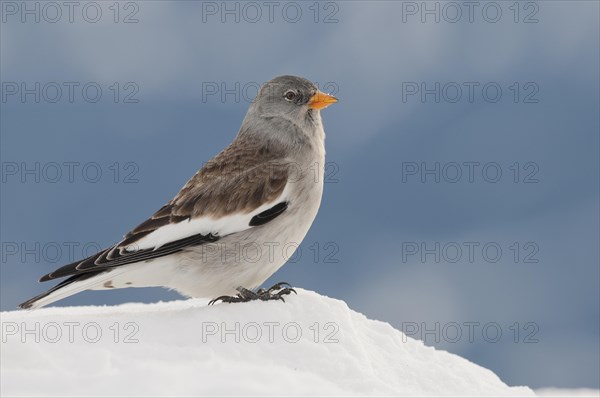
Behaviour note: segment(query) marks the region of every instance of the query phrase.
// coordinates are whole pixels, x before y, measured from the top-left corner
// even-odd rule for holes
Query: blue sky
[[[431,14],[423,11],[421,2],[359,1],[278,3],[269,21],[269,9],[262,3],[234,2],[229,15],[219,2],[181,1],[140,1],[120,4],[118,15],[110,2],[97,2],[102,15],[93,23],[95,9],[75,9],[70,23],[68,10],[39,9],[40,20],[20,9],[22,3],[3,2],[0,36],[2,193],[0,308],[5,311],[47,287],[34,281],[45,272],[115,241],[172,197],[194,172],[234,138],[256,86],[280,74],[299,74],[336,93],[341,102],[324,111],[328,170],[322,207],[295,263],[284,266],[269,282],[281,280],[347,301],[351,307],[425,339],[426,343],[454,352],[495,371],[507,383],[533,386],[599,387],[599,128],[599,4],[591,1],[483,2],[471,11],[461,6],[460,17],[448,2],[427,2]],[[176,295],[158,288],[80,294],[56,305],[106,304],[174,299]],[[206,91],[209,86],[234,90],[223,97]],[[502,337],[496,342],[484,330],[501,329]],[[454,342],[449,334],[458,323],[462,336]],[[466,338],[471,324],[475,338]],[[421,337],[423,328],[435,332]],[[103,95],[95,102],[98,87]]]

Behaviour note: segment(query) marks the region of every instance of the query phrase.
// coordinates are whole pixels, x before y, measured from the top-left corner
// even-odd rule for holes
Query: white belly
[[[220,295],[230,295],[236,293],[236,288],[241,287],[252,289],[260,285],[292,257],[311,226],[319,208],[323,190],[323,162],[314,162],[311,169],[303,171],[303,177],[291,182],[291,199],[285,212],[267,224],[225,237],[214,243],[206,244],[187,250],[179,254],[176,264],[177,271],[172,273],[173,277],[168,286],[186,296],[214,298]]]

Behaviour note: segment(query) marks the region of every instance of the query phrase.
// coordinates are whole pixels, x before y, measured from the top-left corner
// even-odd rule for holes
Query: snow
[[[559,397],[578,398],[589,397],[596,398],[600,397],[600,390],[590,389],[584,388],[574,389],[552,388],[544,388],[540,389],[536,389],[535,392],[539,397]]]
[[[455,355],[426,346],[420,341],[409,338],[386,323],[372,320],[352,310],[342,301],[322,296],[314,292],[298,289],[298,295],[286,296],[286,302],[255,302],[206,306],[206,301],[197,299],[151,304],[127,304],[111,307],[61,307],[0,313],[2,325],[0,396],[197,396],[201,395],[254,396],[345,396],[368,395],[423,396],[536,396],[528,387],[508,387],[493,372]]]

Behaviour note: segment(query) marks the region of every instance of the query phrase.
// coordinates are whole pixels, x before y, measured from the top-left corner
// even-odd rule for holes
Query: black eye
[[[291,101],[295,99],[297,95],[296,91],[290,90],[285,93],[285,99],[289,101]]]

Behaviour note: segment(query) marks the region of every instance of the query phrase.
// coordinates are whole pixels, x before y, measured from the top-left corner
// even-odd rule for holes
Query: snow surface
[[[298,289],[298,295],[286,297],[286,302],[255,302],[206,306],[205,300],[190,300],[151,304],[129,304],[113,307],[69,307],[0,313],[2,325],[0,396],[168,396],[230,395],[239,396],[340,396],[363,395],[428,396],[536,396],[528,387],[508,387],[492,372],[456,355],[437,350],[407,336],[386,323],[372,320],[352,310],[342,301],[325,297],[310,291]]]
[[[557,397],[580,398],[600,398],[600,390],[583,388],[575,389],[553,388],[543,388],[541,389],[536,389],[535,392],[539,397]]]

